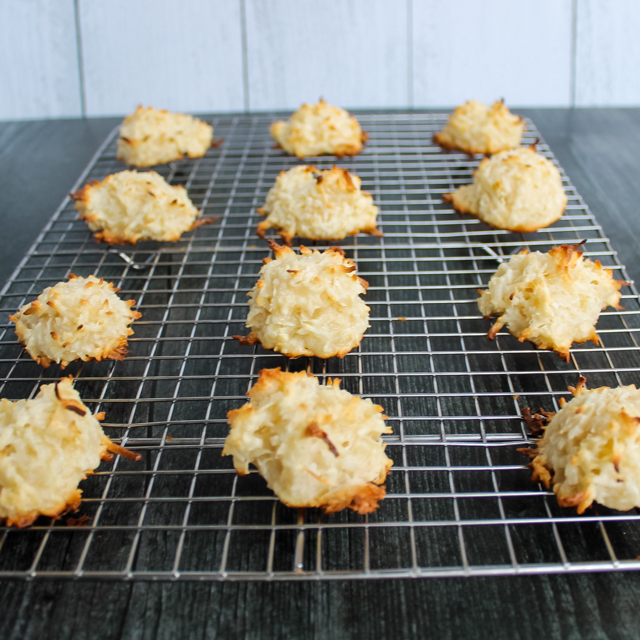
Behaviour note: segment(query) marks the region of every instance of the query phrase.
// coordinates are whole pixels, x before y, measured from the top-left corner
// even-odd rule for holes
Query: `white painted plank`
[[[407,106],[409,93],[408,76],[407,12],[406,2],[397,0],[271,0],[246,0],[247,49],[249,96],[249,107],[256,110],[297,108],[302,102],[314,102],[322,96],[331,103],[346,107],[380,107]]]
[[[73,0],[59,0],[55,3],[48,0],[3,0],[0,5],[0,120],[81,116],[81,95],[74,7]]]
[[[111,0],[104,2],[93,0],[80,0],[80,18],[85,79],[87,115],[119,115],[130,112],[139,104],[177,111],[197,112],[239,110],[244,108],[241,13],[239,0]]]
[[[640,106],[640,3],[636,0],[617,0],[613,2],[602,0],[578,0],[576,15],[576,53],[575,98],[576,106]]]
[[[451,2],[436,0],[413,0],[413,55],[414,102],[416,106],[449,107],[472,98],[487,102],[503,97],[508,105],[532,106],[570,106],[571,97],[572,0],[486,0],[458,0]]]

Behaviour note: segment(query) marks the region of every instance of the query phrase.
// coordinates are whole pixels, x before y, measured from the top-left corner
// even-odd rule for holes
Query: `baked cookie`
[[[552,486],[561,507],[577,507],[578,513],[582,513],[595,501],[611,509],[627,510],[640,505],[640,391],[633,385],[614,388],[605,387],[589,390],[585,387],[586,378],[581,378],[577,388],[569,387],[575,397],[568,403],[562,399],[560,412],[535,416],[546,423],[543,437],[537,440],[537,450],[523,450],[532,457],[533,481],[541,481],[548,487]]]
[[[123,301],[116,294],[118,290],[113,284],[91,276],[84,278],[71,274],[69,282],[61,282],[45,289],[35,301],[25,305],[14,315],[9,318],[15,325],[18,338],[32,358],[45,367],[57,362],[63,368],[71,362],[79,359],[83,361],[108,359],[121,360],[125,358],[128,337],[134,333],[129,326],[133,320],[141,317],[141,313],[131,310],[134,300]]]
[[[377,235],[381,235],[376,226],[378,207],[374,205],[372,195],[361,191],[361,179],[347,170],[335,167],[330,170],[319,170],[310,165],[300,165],[280,174],[267,196],[265,206],[257,211],[268,216],[258,227],[258,235],[264,237],[265,231],[272,227],[279,229],[279,234],[288,245],[294,236],[316,240],[337,240],[362,232]]]
[[[152,240],[173,242],[179,240],[182,233],[213,221],[213,217],[196,220],[200,213],[191,202],[183,186],[171,186],[156,172],[123,171],[109,176],[101,182],[94,181],[70,196],[75,200],[75,208],[81,213],[80,218],[86,222],[97,240],[112,244],[122,243],[133,244],[143,240]]]
[[[157,110],[152,107],[139,106],[134,113],[126,116],[120,128],[120,135],[117,145],[117,159],[137,167],[148,167],[181,159],[186,155],[191,158],[197,158],[205,155],[213,140],[213,127],[207,123],[186,114],[169,112],[165,110]]]
[[[361,152],[368,137],[362,130],[357,120],[342,108],[330,105],[321,99],[317,104],[310,105],[304,104],[296,111],[292,115],[288,121],[278,121],[272,124],[270,130],[273,137],[286,152],[299,158],[329,154],[340,157],[356,155]]]
[[[471,100],[455,108],[443,130],[433,136],[435,143],[445,150],[460,150],[470,154],[492,154],[516,148],[520,145],[525,126],[522,118],[511,113],[502,101],[496,101],[489,107],[475,100]]]
[[[104,413],[93,415],[82,402],[69,377],[57,383],[43,386],[34,399],[12,402],[6,399],[0,400],[0,521],[20,527],[28,526],[40,515],[56,517],[79,506],[82,491],[77,485],[99,465],[101,460],[112,459],[111,451],[138,461],[142,456],[134,454],[113,443],[104,433],[98,421],[104,419]]]
[[[590,340],[599,343],[595,328],[600,312],[608,306],[619,308],[621,281],[613,280],[611,270],[603,268],[600,262],[582,258],[582,253],[576,249],[580,246],[561,245],[552,249],[547,253],[523,251],[501,265],[491,278],[487,289],[479,292],[481,296],[478,301],[480,311],[487,318],[494,314],[499,316],[487,336],[492,340],[504,325],[520,341],[529,340],[541,349],[553,349],[568,363],[572,343],[580,343]]]
[[[289,357],[316,356],[321,358],[342,357],[358,346],[369,324],[369,308],[359,295],[366,293],[367,282],[356,276],[356,264],[345,257],[341,248],[331,247],[322,253],[301,246],[299,255],[292,249],[269,241],[275,253],[275,259],[265,258],[258,282],[249,294],[249,313],[245,325],[252,330],[247,337],[234,336],[243,344],[252,345],[261,343],[263,348],[278,351]]]
[[[385,445],[379,436],[392,430],[384,423],[383,408],[339,388],[340,379],[328,380],[326,385],[321,385],[317,378],[304,372],[286,373],[277,368],[261,370],[259,379],[249,392],[250,401],[239,409],[229,412],[230,433],[226,439],[222,455],[232,455],[235,468],[241,476],[249,473],[248,464],[254,464],[281,501],[289,507],[321,507],[327,514],[349,508],[361,514],[372,513],[385,495],[384,481],[393,462],[384,453]]]
[[[562,217],[567,203],[567,197],[563,188],[560,173],[553,163],[536,152],[533,146],[499,153],[483,160],[474,174],[474,183],[460,187],[455,192],[443,195],[445,200],[451,202],[456,210],[463,214],[471,214],[491,226],[515,232],[532,232],[549,226]]]

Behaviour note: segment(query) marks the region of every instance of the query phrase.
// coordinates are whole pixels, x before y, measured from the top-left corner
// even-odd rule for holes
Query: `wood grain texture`
[[[234,110],[243,110],[244,104],[240,0],[144,0],[113,0],[108,3],[81,0],[80,8],[87,114],[91,116],[128,113],[141,103],[171,110],[194,112]]]
[[[246,0],[249,102],[250,109],[294,109],[304,102],[315,102],[321,96],[331,103],[346,107],[404,106],[408,104],[409,88],[408,81],[407,2],[388,0],[330,0],[320,3],[307,0],[281,0],[276,3],[266,0]]]
[[[436,638],[440,640],[458,640],[462,638],[489,638],[515,640],[595,639],[636,639],[640,615],[635,604],[640,587],[640,575],[629,573],[558,576],[376,581],[317,583],[213,583],[201,584],[143,583],[129,584],[101,582],[80,584],[53,582],[0,585],[0,602],[6,605],[6,614],[0,620],[0,635],[7,640],[90,640],[118,638],[145,639],[237,638],[268,639],[292,638],[310,640],[401,638]]]
[[[482,577],[463,579],[386,580],[321,583],[214,583],[30,582],[0,583],[0,637],[7,640],[110,638],[388,638],[493,638],[498,639],[637,638],[640,621],[640,572],[603,574]],[[640,141],[640,109],[532,109],[518,112],[531,117],[630,269],[631,276],[640,280],[640,213],[636,205],[640,195],[637,148]],[[4,224],[0,245],[5,260],[16,230],[24,227],[25,212],[56,209],[61,197],[49,180],[38,189],[25,188],[35,176],[56,174],[58,185],[68,189],[115,121],[97,119],[63,122],[0,124],[0,177],[8,175],[0,185],[5,207],[1,215]],[[159,543],[139,551],[163,559],[165,547]],[[26,230],[34,240],[46,217],[37,217]],[[59,147],[68,142],[70,161],[60,163]],[[634,553],[638,553],[635,531],[624,532]],[[199,559],[209,554],[211,545],[204,538],[199,547]],[[393,546],[387,540],[372,550],[391,554]],[[578,531],[562,530],[563,541],[572,543]],[[529,544],[532,555],[542,549],[540,538]],[[123,554],[123,548],[111,547],[105,551],[113,555]],[[150,524],[161,521],[157,511]],[[411,389],[418,390],[420,378]]]
[[[0,120],[65,117],[82,115],[77,43],[73,0],[64,0],[54,3],[43,0],[25,0],[20,2],[0,1],[0,95]]]
[[[640,60],[640,5],[634,0],[548,0],[513,3],[506,0],[439,2],[432,0],[329,0],[322,4],[307,0],[245,0],[246,9],[243,23],[242,0],[146,0],[78,1],[84,72],[81,78],[73,0],[8,2],[0,2],[0,120],[78,116],[82,114],[82,79],[85,84],[87,115],[125,114],[141,102],[189,112],[255,109],[292,108],[321,96],[347,107],[453,106],[473,96],[487,102],[503,96],[511,105],[544,106],[569,106],[573,94],[577,106],[640,105],[640,84],[635,79]],[[572,80],[572,33],[575,37],[574,75]],[[246,49],[243,53],[243,27],[246,31]]]
[[[532,118],[583,198],[599,221],[630,276],[636,283],[640,283],[640,226],[636,217],[640,195],[640,185],[636,177],[640,174],[640,162],[637,151],[640,146],[640,109],[614,109],[528,110],[518,111]]]
[[[459,0],[451,3],[433,1],[413,3],[413,85],[415,106],[453,106],[471,98],[487,102],[503,97],[509,105],[546,106],[569,106],[571,98],[571,45],[572,21],[571,0],[525,0],[515,3],[504,0],[490,0],[480,3],[473,0]]]
[[[637,35],[640,30],[640,4],[635,0],[619,0],[612,4],[603,0],[578,0],[576,15],[576,49],[575,100],[577,106],[628,106],[640,104],[640,82],[638,78],[638,69],[640,65],[640,40]]]
[[[65,196],[70,190],[100,144],[120,119],[84,119],[76,120],[1,123],[0,128],[0,192],[3,196],[0,200],[0,218],[3,222],[3,236],[12,238],[2,249],[3,258],[0,262],[0,287],[4,284]]]

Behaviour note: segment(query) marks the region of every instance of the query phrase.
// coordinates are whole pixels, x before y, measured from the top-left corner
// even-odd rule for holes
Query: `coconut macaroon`
[[[619,308],[620,288],[624,283],[613,279],[611,270],[603,268],[599,261],[593,262],[583,257],[577,246],[560,245],[545,253],[538,252],[528,253],[526,249],[501,265],[491,278],[487,289],[479,292],[481,296],[478,301],[480,311],[487,318],[492,315],[499,316],[487,336],[492,340],[504,325],[520,341],[528,340],[542,349],[553,349],[568,363],[572,343],[580,343],[590,340],[599,343],[595,327],[601,311],[608,306]]]
[[[272,227],[279,229],[279,234],[288,245],[294,236],[316,240],[338,240],[361,232],[376,235],[381,235],[376,226],[378,207],[373,204],[372,196],[361,190],[361,179],[347,170],[335,167],[330,170],[319,170],[310,165],[300,165],[280,174],[267,196],[265,205],[258,212],[267,215],[266,219],[258,225],[258,235],[263,237],[266,230]]]
[[[314,356],[322,358],[343,357],[359,344],[369,324],[369,308],[359,295],[366,293],[367,282],[357,276],[355,262],[344,257],[344,253],[340,248],[330,247],[322,253],[300,246],[300,255],[290,248],[270,241],[276,259],[265,258],[258,282],[249,293],[249,310],[246,326],[252,330],[247,337],[233,336],[245,345],[261,344],[263,348],[278,351],[289,357]]]
[[[525,126],[523,119],[511,113],[501,100],[495,102],[489,107],[482,103],[472,99],[455,108],[443,130],[433,136],[435,142],[445,150],[461,150],[469,154],[492,154],[516,148],[520,145]]]
[[[289,507],[321,507],[327,514],[349,508],[361,514],[372,513],[385,495],[384,481],[393,463],[385,454],[381,435],[392,431],[385,423],[382,407],[339,388],[340,379],[328,380],[326,385],[321,385],[316,377],[304,372],[286,373],[277,368],[261,370],[259,379],[249,392],[250,402],[228,414],[231,430],[225,442],[222,455],[232,455],[234,466],[240,475],[247,475],[250,463],[254,464],[281,501]]]
[[[316,105],[304,104],[296,111],[292,115],[288,121],[278,121],[272,124],[270,128],[271,135],[286,152],[299,158],[331,154],[339,157],[356,155],[361,152],[368,136],[361,128],[356,118],[352,116],[344,109],[330,105],[321,99]]]
[[[561,507],[577,507],[578,513],[583,513],[594,501],[612,509],[625,510],[640,506],[640,391],[633,385],[614,388],[605,387],[589,390],[585,387],[585,378],[581,377],[577,388],[569,387],[575,397],[567,403],[562,399],[560,412],[534,416],[543,424],[544,434],[537,442],[537,449],[522,451],[532,457],[533,481],[541,481],[548,487],[552,486]]]
[[[35,301],[25,305],[9,319],[15,323],[18,338],[32,358],[45,367],[57,362],[63,368],[73,361],[79,359],[83,361],[108,359],[121,360],[125,357],[128,338],[134,332],[129,326],[133,320],[142,317],[140,313],[132,310],[135,300],[124,301],[116,295],[118,289],[111,283],[92,276],[85,278],[71,274],[69,282],[61,282],[45,289]]]
[[[134,113],[126,116],[120,128],[120,135],[117,145],[117,159],[137,167],[147,167],[181,159],[186,155],[191,158],[202,157],[212,145],[213,137],[213,127],[207,123],[186,114],[169,112],[165,110],[157,110],[152,107],[139,106]]]
[[[79,506],[82,491],[77,485],[103,461],[113,458],[110,451],[138,461],[141,457],[113,443],[104,433],[98,421],[104,419],[104,413],[93,415],[82,402],[69,377],[57,383],[43,386],[34,399],[12,402],[4,398],[0,402],[0,521],[20,527],[28,526],[40,515],[56,517]]]
[[[97,240],[112,244],[122,243],[133,244],[143,240],[176,242],[184,232],[214,221],[213,217],[196,220],[200,213],[191,202],[184,187],[170,185],[156,172],[123,171],[109,176],[101,182],[94,181],[70,196],[76,201],[75,208],[81,213],[80,218],[86,222]]]
[[[474,175],[474,184],[462,186],[453,193],[443,195],[445,200],[451,202],[456,210],[463,214],[472,214],[491,226],[515,232],[531,232],[547,227],[561,218],[567,204],[567,197],[563,188],[560,173],[553,163],[536,152],[534,144],[530,147],[522,147],[513,151],[504,151],[482,161]]]

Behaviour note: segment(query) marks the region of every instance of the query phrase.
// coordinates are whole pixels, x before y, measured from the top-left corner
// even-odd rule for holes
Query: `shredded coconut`
[[[63,368],[71,362],[78,359],[84,360],[123,359],[126,353],[127,338],[134,333],[129,327],[132,321],[140,317],[140,313],[131,310],[134,300],[123,301],[116,294],[118,290],[110,283],[92,276],[86,278],[78,277],[72,274],[70,280],[45,289],[35,301],[25,305],[9,319],[16,324],[16,334],[34,360],[46,367],[53,363],[60,363]]]
[[[364,142],[368,139],[366,133],[362,131],[359,122],[345,110],[341,108],[327,104],[323,99],[316,104],[304,104],[296,111],[292,115],[288,121],[277,121],[271,125],[271,134],[280,146],[288,153],[301,158],[326,154],[331,154],[339,157],[356,155],[362,151]]]
[[[152,107],[145,108],[140,105],[134,113],[126,116],[121,126],[119,139],[117,145],[117,159],[137,167],[147,167],[165,163],[180,159],[185,155],[191,158],[202,157],[213,142],[213,127],[207,123],[186,114],[169,112],[165,110],[157,110]]]
[[[448,150],[457,149],[473,154],[493,154],[502,151],[517,148],[520,144],[525,125],[521,118],[511,113],[502,101],[496,101],[489,107],[475,100],[471,100],[456,108],[450,117],[443,131],[434,135],[434,141],[443,148]]]
[[[249,392],[250,402],[228,414],[231,430],[226,440],[223,455],[232,455],[235,468],[242,476],[249,472],[248,463],[254,464],[281,501],[290,507],[321,507],[327,514],[349,507],[362,514],[373,512],[385,494],[383,483],[392,464],[384,452],[385,446],[380,436],[391,431],[384,421],[381,407],[339,388],[340,381],[329,379],[326,386],[319,384],[318,379],[305,373],[284,373],[277,369],[262,370],[259,379]]]
[[[272,349],[291,357],[305,355],[323,358],[342,357],[358,345],[368,327],[369,308],[359,296],[366,292],[366,282],[356,276],[354,262],[344,257],[340,249],[332,247],[321,253],[301,246],[299,255],[289,247],[282,247],[272,242],[276,256],[275,261],[267,258],[260,272],[260,279],[249,294],[249,313],[245,325],[252,330],[249,336],[240,340],[245,344],[255,344],[259,341],[265,349]]]
[[[101,182],[90,183],[72,196],[76,201],[76,209],[81,212],[80,218],[84,219],[98,241],[103,241],[110,244],[121,243],[134,244],[142,240],[177,241],[184,232],[196,227],[209,220],[195,221],[200,212],[194,207],[183,186],[171,186],[156,172],[123,171],[111,175]]]
[[[6,399],[0,400],[0,520],[6,520],[7,525],[28,526],[40,515],[55,517],[67,510],[77,508],[82,493],[77,484],[97,467],[102,459],[109,457],[108,450],[111,444],[97,420],[82,402],[69,379],[63,379],[60,383],[43,386],[34,399],[11,402]]]
[[[294,235],[304,238],[320,240],[337,240],[360,232],[379,234],[376,225],[378,209],[373,203],[372,195],[361,191],[361,179],[345,169],[334,167],[330,170],[319,171],[313,166],[300,165],[280,174],[267,196],[265,206],[258,211],[267,215],[267,219],[259,224],[257,232],[261,235],[272,226],[280,230],[280,234],[288,245]]]
[[[623,282],[613,280],[611,270],[604,269],[599,261],[593,262],[582,257],[582,253],[572,246],[562,245],[546,253],[524,251],[502,264],[491,278],[487,289],[481,293],[478,303],[481,312],[485,317],[499,315],[488,336],[493,339],[502,326],[506,325],[511,334],[521,341],[528,340],[543,349],[553,349],[568,361],[571,344],[593,340],[597,345],[598,339],[595,328],[601,310],[608,306],[617,307],[620,299],[619,290]]]
[[[538,440],[538,454],[533,463],[533,481],[540,480],[548,487],[552,485],[561,507],[576,507],[580,514],[595,501],[612,509],[627,510],[640,505],[640,391],[633,385],[614,388],[603,387],[588,391],[580,384],[576,389],[570,388],[575,396],[550,420],[543,437]]]
[[[461,187],[451,194],[446,194],[445,199],[453,202],[454,208],[460,212],[473,214],[486,223],[495,227],[516,232],[531,232],[547,227],[562,217],[567,203],[567,197],[564,191],[559,171],[550,161],[537,153],[534,148],[522,147],[514,151],[504,151],[482,161],[475,173],[473,184]]]

